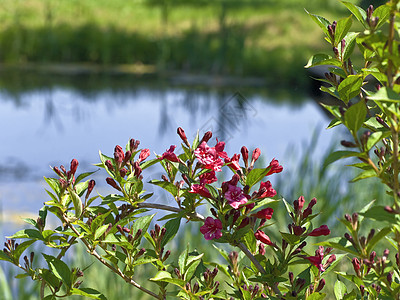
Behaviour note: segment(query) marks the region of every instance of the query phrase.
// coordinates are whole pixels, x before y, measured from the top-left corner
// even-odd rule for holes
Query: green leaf
[[[252,229],[250,229],[244,236],[244,241],[247,248],[253,253],[255,253],[257,249],[257,241],[254,235],[254,233]]]
[[[37,222],[34,220],[30,218],[23,218],[22,220],[27,223],[33,225],[31,226],[37,227]]]
[[[352,151],[337,151],[330,153],[323,163],[323,167],[324,169],[330,164],[340,159],[356,156],[360,155],[359,154],[358,152]]]
[[[168,181],[154,180],[149,181],[149,183],[150,183],[161,187],[170,193],[175,197],[177,196],[178,192],[178,190],[176,186],[172,183]]]
[[[230,262],[229,255],[225,250],[219,248],[213,244],[213,247],[222,255],[227,262]]]
[[[377,176],[377,175],[374,169],[369,169],[362,172],[350,181],[353,182],[355,182],[363,179]]]
[[[340,97],[342,101],[348,104],[349,100],[359,95],[363,82],[363,77],[360,75],[350,75],[340,83],[338,87],[338,92]]]
[[[382,87],[374,94],[370,96],[368,96],[368,99],[376,101],[389,102],[400,102],[400,95],[391,89],[390,88]]]
[[[353,32],[349,32],[344,38],[345,42],[345,46],[343,54],[343,61],[347,61],[350,57],[354,50],[356,43],[356,39],[359,34],[360,33]]]
[[[159,271],[154,277],[149,280],[154,281],[159,281],[171,283],[178,286],[182,288],[185,286],[186,282],[183,280],[175,278],[172,278],[171,274],[169,272],[163,271]]]
[[[132,234],[134,237],[140,228],[142,230],[142,234],[141,237],[136,240],[137,243],[140,243],[141,239],[142,236],[146,233],[149,226],[151,222],[155,215],[154,213],[153,215],[149,215],[143,216],[135,220],[135,221],[132,226],[131,231],[132,229]]]
[[[345,122],[345,126],[354,134],[358,133],[357,132],[362,126],[365,120],[367,112],[367,109],[365,104],[364,101],[359,101],[359,102],[353,105],[346,111],[344,116]]]
[[[82,173],[76,178],[75,183],[75,185],[85,178],[95,173],[96,172],[98,171],[93,171],[91,172]]]
[[[331,66],[331,65],[339,67],[341,67],[341,62],[337,58],[333,58],[333,57],[326,54],[314,54],[309,60],[305,67],[305,68],[309,68],[321,65],[327,65]]]
[[[90,288],[82,288],[76,289],[78,288],[73,288],[69,291],[74,295],[79,295],[87,297],[93,299],[107,300],[107,298],[102,294],[98,291],[94,289]]]
[[[307,13],[312,19],[323,31],[326,34],[329,38],[328,25],[331,25],[329,21],[323,17],[313,14],[310,13],[306,10]]]
[[[78,218],[81,216],[83,208],[82,207],[82,203],[81,199],[77,193],[72,189],[69,188],[68,190],[75,209],[75,217]]]
[[[95,241],[96,240],[101,236],[104,234],[107,229],[109,225],[107,223],[106,225],[100,226],[100,227],[96,229],[94,236]]]
[[[13,235],[6,238],[15,239],[28,238],[32,239],[43,240],[43,236],[42,235],[38,230],[34,229],[24,229],[19,231]]]
[[[164,247],[170,240],[174,238],[178,231],[180,226],[181,218],[175,218],[177,219],[172,219],[167,222],[166,223],[164,226],[166,228],[166,232],[161,243],[161,247]]]
[[[184,280],[187,282],[191,280],[196,270],[199,265],[204,254],[199,254],[201,255],[193,256],[189,256],[187,262],[186,270],[184,274]]]
[[[337,24],[335,32],[335,39],[334,44],[337,48],[338,45],[341,41],[346,35],[350,29],[352,24],[352,17],[351,14],[348,18],[342,19],[337,22]]]
[[[270,167],[266,168],[256,168],[251,170],[247,176],[246,181],[246,185],[247,185],[251,188],[252,186],[262,180],[270,170]]]
[[[374,246],[383,238],[388,235],[391,231],[391,227],[385,227],[382,229],[377,233],[376,232],[372,239],[368,242],[366,250],[366,253],[370,253],[373,249]]]
[[[358,256],[359,254],[354,248],[348,240],[343,237],[344,238],[339,237],[335,237],[319,243],[316,244],[327,247],[330,247],[336,249],[341,250],[350,254],[355,255],[353,256]]]
[[[341,1],[353,14],[362,25],[367,29],[365,21],[366,17],[366,12],[360,7],[353,4],[349,2],[343,1]]]
[[[325,299],[326,295],[325,293],[316,292],[312,293],[309,297],[308,295],[307,300],[320,300]]]
[[[56,194],[57,195],[61,194],[60,193],[60,188],[58,179],[52,178],[48,178],[44,177],[44,178],[47,183],[52,189]]]
[[[52,273],[58,278],[69,288],[71,288],[71,272],[67,264],[53,256],[42,253],[43,256],[47,262]]]
[[[389,212],[385,211],[384,206],[383,206],[375,205],[377,206],[370,207],[367,211],[358,213],[367,218],[373,219],[379,221],[385,221],[391,223],[389,224],[394,224],[396,223],[396,219],[394,214],[390,214]]]
[[[0,260],[4,260],[9,262],[13,262],[12,260],[4,251],[0,250]]]
[[[334,293],[337,300],[342,300],[344,296],[347,292],[347,288],[345,284],[338,279],[335,283],[334,288]]]
[[[103,214],[98,215],[92,222],[90,226],[90,228],[92,232],[96,231],[97,228],[104,223],[104,221],[112,211],[111,210]]]
[[[378,17],[379,19],[377,25],[375,29],[377,29],[380,27],[389,19],[391,10],[390,5],[381,5],[375,9],[373,13],[373,17]]]
[[[299,243],[300,239],[300,236],[296,236],[298,235],[288,233],[280,232],[282,236],[282,238],[286,240],[290,245],[294,245]]]

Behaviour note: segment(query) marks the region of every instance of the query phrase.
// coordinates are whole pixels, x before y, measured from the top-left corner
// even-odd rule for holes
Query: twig
[[[181,209],[165,205],[158,204],[154,203],[138,203],[137,206],[139,208],[148,208],[164,210],[179,213],[180,213],[184,210]],[[190,218],[195,219],[202,221],[206,220],[205,219],[205,217],[198,213],[194,212],[194,213],[188,215]]]
[[[94,256],[96,258],[104,265],[121,277],[127,282],[144,292],[155,298],[160,299],[161,299],[158,295],[143,287],[130,278],[125,275],[119,268],[116,268],[105,261],[91,246],[85,239],[81,239],[87,248],[90,254]],[[63,217],[64,221],[68,224],[69,227],[73,230],[75,234],[80,235],[79,233],[76,229],[68,220],[64,215]]]
[[[258,261],[243,243],[239,243],[237,246],[238,248],[244,252],[244,253],[251,261],[255,266],[257,269],[261,274],[265,274],[266,272],[265,270]],[[281,295],[281,293],[277,286],[275,285],[271,286],[272,289],[276,295]]]

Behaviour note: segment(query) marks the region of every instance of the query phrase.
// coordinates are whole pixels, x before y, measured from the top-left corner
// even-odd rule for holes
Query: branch
[[[164,210],[179,213],[184,212],[184,210],[170,206],[153,203],[138,203],[136,204],[138,208],[148,208]],[[195,220],[205,221],[205,217],[198,213],[194,212],[195,213],[188,214],[187,216]]]
[[[237,245],[238,248],[244,252],[244,253],[251,261],[255,266],[257,269],[261,274],[266,274],[266,272],[265,270],[258,261],[253,255],[242,242]],[[271,286],[272,289],[276,295],[281,295],[281,293],[277,286],[275,285]]]
[[[85,239],[81,238],[82,241],[88,249],[89,253],[99,260],[100,262],[111,270],[122,278],[127,282],[144,292],[155,298],[160,299],[161,299],[158,295],[143,287],[139,284],[130,278],[125,275],[119,268],[116,268],[104,260],[91,246]],[[80,235],[78,231],[76,229],[68,220],[64,215],[63,218],[64,220],[73,231],[78,237]]]

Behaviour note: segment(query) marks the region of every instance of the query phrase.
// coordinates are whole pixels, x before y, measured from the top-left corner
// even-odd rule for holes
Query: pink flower
[[[225,193],[225,197],[228,201],[228,204],[232,206],[233,208],[238,209],[238,207],[242,204],[243,204],[247,203],[248,199],[247,198],[240,187],[228,184],[228,189]]]
[[[218,180],[215,174],[215,171],[209,171],[211,172],[204,173],[199,176],[200,180],[200,183],[204,185],[205,184],[210,184],[217,181]]]
[[[213,219],[212,217],[207,217],[205,221],[203,226],[200,227],[200,232],[205,236],[203,237],[207,240],[218,239],[222,236],[221,228],[222,230],[222,225],[221,221],[217,219]]]
[[[254,235],[256,238],[258,240],[265,244],[269,245],[273,245],[273,244],[270,239],[263,231],[259,230],[258,229]]]
[[[273,210],[272,208],[267,208],[263,209],[254,214],[251,215],[254,216],[257,218],[264,219],[270,219],[272,218]]]
[[[239,154],[235,154],[231,157],[233,158],[225,158],[225,162],[227,165],[229,167],[236,171],[241,169],[239,162],[240,156]]]
[[[228,157],[227,153],[223,151],[225,146],[225,142],[218,142],[218,140],[217,138],[217,143],[214,148],[215,148],[216,151],[218,156],[225,159],[225,158],[229,158]]]
[[[179,162],[179,159],[174,152],[176,145],[171,145],[169,149],[165,152],[163,153],[161,157],[158,158],[161,160],[166,159],[172,162]]]
[[[318,268],[320,272],[324,272],[325,270],[323,264],[322,266],[322,262],[324,255],[324,250],[323,246],[319,246],[317,250],[315,252],[315,256],[306,257],[304,258],[310,261],[310,262]]]
[[[150,156],[150,150],[148,149],[142,149],[139,155],[138,163],[139,161],[139,163],[143,161],[148,157]]]
[[[279,165],[279,161],[274,158],[270,163],[269,166],[270,169],[266,175],[267,176],[268,176],[275,173],[279,173],[283,171],[283,166]]]
[[[276,195],[276,191],[272,188],[272,185],[270,181],[265,181],[267,182],[261,182],[259,192],[258,190],[257,198],[268,198],[273,197]]]
[[[326,236],[330,234],[330,231],[327,225],[323,225],[315,229],[310,233],[307,235],[312,236],[319,236],[323,235]]]
[[[216,171],[221,171],[221,168],[223,164],[222,160],[218,156],[223,154],[221,153],[227,153],[221,151],[224,147],[224,145],[218,145],[221,143],[217,143],[218,149],[217,151],[215,147],[209,147],[206,142],[202,142],[194,152],[196,157],[203,166],[203,168],[210,169]]]
[[[188,192],[197,194],[203,197],[209,198],[213,198],[212,197],[209,191],[204,185],[196,184],[192,184],[191,188],[192,189]]]

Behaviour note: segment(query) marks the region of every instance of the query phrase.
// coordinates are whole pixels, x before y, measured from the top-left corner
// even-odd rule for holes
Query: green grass
[[[202,1],[200,5],[192,5],[188,2],[170,0],[166,11],[167,18],[163,17],[163,5],[149,4],[149,1],[63,0],[56,1],[44,0],[1,0],[0,5],[0,62],[10,64],[23,64],[27,62],[43,63],[48,62],[78,63],[87,62],[104,65],[119,64],[143,64],[156,66],[157,73],[175,71],[198,73],[264,77],[274,81],[288,84],[301,80],[303,68],[309,56],[317,50],[329,51],[329,45],[323,44],[321,31],[306,14],[304,8],[313,13],[323,15],[332,21],[350,15],[337,0],[293,0],[279,1],[265,0],[256,5],[249,1],[208,1]]]

